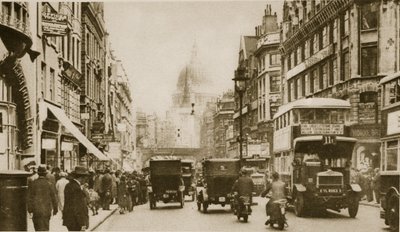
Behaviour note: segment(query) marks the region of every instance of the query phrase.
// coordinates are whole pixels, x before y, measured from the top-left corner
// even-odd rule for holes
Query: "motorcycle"
[[[288,226],[287,221],[285,215],[286,211],[286,207],[288,203],[286,199],[279,199],[281,200],[276,200],[273,202],[272,203],[270,211],[270,215],[269,224],[271,227],[276,228],[280,230],[283,230],[286,224],[286,226]],[[277,227],[273,226],[277,223]]]
[[[241,217],[242,219],[243,217],[244,222],[247,222],[248,220],[248,216],[251,215],[252,210],[251,209],[251,197],[249,196],[237,196],[233,198],[235,199],[234,207],[234,213],[237,217],[239,221]]]

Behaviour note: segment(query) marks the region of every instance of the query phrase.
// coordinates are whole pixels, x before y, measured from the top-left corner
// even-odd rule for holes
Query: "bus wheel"
[[[296,196],[294,204],[294,210],[297,217],[302,217],[304,214],[305,209],[304,206],[304,198],[302,194],[300,193],[299,192]]]
[[[348,207],[349,216],[352,218],[355,218],[358,212],[359,205],[359,201],[358,197],[354,194],[354,195],[350,197],[350,203]]]
[[[397,197],[394,196],[390,198],[388,209],[388,223],[392,231],[398,231],[399,229],[399,202]]]

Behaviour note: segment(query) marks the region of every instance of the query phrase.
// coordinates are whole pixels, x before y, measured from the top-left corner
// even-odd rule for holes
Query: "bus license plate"
[[[320,189],[320,192],[323,193],[340,193],[340,189]]]
[[[219,197],[219,202],[225,202],[225,197]]]
[[[169,194],[163,194],[164,199],[165,198],[169,198]]]

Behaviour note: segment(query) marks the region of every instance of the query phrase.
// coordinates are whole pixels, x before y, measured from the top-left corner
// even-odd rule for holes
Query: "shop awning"
[[[75,138],[87,148],[88,152],[92,154],[98,158],[99,160],[104,161],[105,161],[110,159],[106,156],[95,146],[87,138],[73,123],[64,112],[62,109],[52,105],[46,102],[43,102],[47,109],[49,109],[60,122]]]

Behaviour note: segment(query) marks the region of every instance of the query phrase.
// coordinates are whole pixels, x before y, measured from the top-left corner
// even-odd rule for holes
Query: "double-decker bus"
[[[350,217],[355,217],[358,213],[360,185],[350,183],[350,168],[353,149],[357,139],[348,137],[349,129],[347,125],[350,108],[350,103],[344,100],[328,98],[309,98],[294,101],[280,107],[274,117],[273,160],[273,167],[280,175],[282,180],[287,184],[289,192],[288,199],[294,206],[295,214],[300,217],[312,209],[330,209],[338,211],[343,208],[348,208]]]
[[[381,145],[380,182],[380,193],[381,209],[380,216],[385,220],[385,224],[389,225],[393,231],[398,231],[399,227],[399,203],[400,161],[399,157],[400,141],[400,73],[396,73],[382,79],[380,83],[381,89],[382,109],[381,113],[382,117],[382,128]]]

